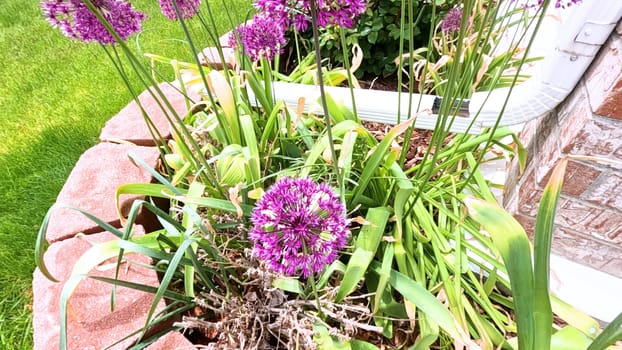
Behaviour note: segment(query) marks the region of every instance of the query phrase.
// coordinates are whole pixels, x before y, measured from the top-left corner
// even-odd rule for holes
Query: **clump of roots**
[[[202,295],[194,301],[201,309],[200,315],[188,316],[174,325],[190,332],[199,332],[202,336],[205,349],[315,349],[313,325],[323,325],[330,334],[341,340],[349,339],[361,334],[381,333],[383,329],[369,324],[371,314],[368,307],[360,303],[367,300],[366,296],[347,299],[340,303],[332,302],[336,288],[323,289],[320,299],[321,313],[317,309],[317,300],[298,297],[272,286],[272,282],[276,276],[265,270],[251,267],[246,270],[247,281],[234,281],[244,289],[239,297],[226,297],[212,293]]]

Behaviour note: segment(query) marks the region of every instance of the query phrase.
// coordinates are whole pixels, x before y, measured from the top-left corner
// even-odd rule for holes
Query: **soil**
[[[411,137],[409,139],[409,148],[406,155],[405,167],[409,168],[417,164],[424,156],[433,135],[433,131],[420,129],[413,129]],[[388,77],[378,77],[371,79],[360,79],[359,82],[362,88],[386,91],[398,91],[398,80],[396,76],[390,76]],[[378,141],[381,141],[392,126],[388,124],[364,121],[362,124],[373,134]],[[399,136],[398,141],[400,148],[403,144],[403,137]],[[402,88],[403,92],[406,89]]]
[[[413,129],[411,137],[409,139],[409,147],[405,159],[405,168],[410,168],[418,163],[423,159],[430,142],[434,131],[417,129]],[[378,141],[381,141],[392,127],[392,125],[373,122],[362,121],[362,123],[366,129],[370,131]],[[399,144],[400,150],[404,142],[404,137],[400,136],[397,142]]]
[[[383,77],[363,78],[358,80],[361,88],[385,91],[398,91],[398,78],[395,76],[390,76],[388,77]],[[405,87],[403,85],[400,91],[406,92],[409,90]],[[409,81],[404,79],[403,82]]]

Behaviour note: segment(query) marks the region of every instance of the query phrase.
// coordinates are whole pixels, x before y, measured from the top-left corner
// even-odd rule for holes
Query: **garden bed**
[[[439,49],[438,55],[428,55],[422,77],[422,90],[436,93],[411,96],[397,92],[322,86],[323,76],[332,82],[345,78],[339,68],[321,73],[306,68],[322,65],[319,55],[303,62],[287,77],[272,70],[271,62],[284,40],[282,29],[311,22],[316,53],[321,49],[317,25],[352,25],[351,17],[364,13],[365,2],[353,2],[344,7],[319,7],[314,0],[293,11],[258,1],[257,6],[265,12],[235,30],[240,65],[221,72],[152,55],[154,61],[170,63],[180,84],[176,86],[183,95],[186,90],[201,96],[186,103],[188,114],[174,110],[159,85],[145,92],[158,100],[173,139],[164,138],[146,110],[140,108],[162,158],[156,166],[131,153],[130,160],[158,182],[123,184],[116,189],[114,200],[119,219],[109,223],[88,214],[84,215],[120,239],[96,245],[80,257],[61,294],[61,348],[68,341],[65,319],[72,314],[67,302],[79,280],[105,260],[118,257],[113,279],[92,274],[88,278],[155,294],[144,330],[184,318],[168,330],[197,328],[202,340],[214,347],[354,348],[405,347],[473,348],[486,347],[547,349],[552,342],[571,336],[587,343],[606,341],[614,326],[597,337],[598,323],[549,296],[549,257],[554,214],[567,159],[560,163],[552,173],[541,201],[534,250],[521,226],[496,203],[490,184],[479,169],[493,151],[493,146],[524,161],[523,149],[503,144],[512,131],[496,126],[507,123],[502,111],[515,108],[518,100],[493,98],[508,93],[523,77],[511,69],[523,63],[512,49],[493,57],[498,20],[511,20],[512,14],[498,18],[495,7],[485,7],[492,15],[482,15],[482,7],[446,9],[445,18],[429,30],[435,35],[426,49]],[[73,32],[65,29],[74,25],[54,3],[46,3],[48,14],[63,13],[51,22],[64,24],[66,35],[88,40],[121,44],[145,16],[128,7],[135,25],[114,38],[106,29],[92,36],[79,25]],[[154,265],[142,265],[161,276],[156,286],[117,279],[125,258],[135,253],[154,260]],[[38,272],[53,281],[42,256],[49,221],[55,223],[53,214],[45,219],[36,245]],[[182,21],[200,12],[189,2],[183,8],[161,6],[166,17]],[[130,230],[147,212],[163,226],[140,235]],[[139,200],[123,207],[120,196],[159,198],[171,203],[164,211],[151,201]],[[117,9],[97,10],[102,5],[86,2],[101,21]],[[154,82],[155,74],[131,66],[146,81]],[[165,298],[168,302],[166,317],[158,318],[157,310]],[[568,324],[559,331],[553,321],[554,312]],[[539,85],[541,81],[527,81],[515,87],[519,90]],[[297,83],[317,77],[321,87]],[[412,132],[412,127],[436,130],[432,133]],[[493,40],[478,41],[485,29]],[[124,60],[107,52],[121,68]],[[138,62],[131,52],[124,50],[131,62]],[[484,106],[490,98],[494,108]],[[123,222],[129,229],[115,228]],[[273,81],[273,75],[286,81]]]

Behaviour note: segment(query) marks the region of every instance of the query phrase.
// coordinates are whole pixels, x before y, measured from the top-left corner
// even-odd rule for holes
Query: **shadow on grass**
[[[32,349],[31,304],[32,300],[31,283],[34,266],[34,242],[41,222],[47,210],[54,202],[57,195],[78,158],[85,150],[97,143],[96,130],[89,130],[78,125],[64,126],[50,127],[42,131],[36,138],[36,142],[30,142],[28,149],[22,148],[5,155],[0,155],[0,188],[2,188],[0,218],[0,349]]]

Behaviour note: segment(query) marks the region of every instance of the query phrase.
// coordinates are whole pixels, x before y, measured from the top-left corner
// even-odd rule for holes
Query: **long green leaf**
[[[423,286],[398,271],[391,270],[389,280],[392,287],[404,296],[407,300],[411,302],[424,312],[435,322],[449,334],[458,344],[466,340],[465,338],[456,326],[456,321],[446,307],[432,294]],[[382,273],[382,266],[374,261],[371,265],[371,270],[378,274]]]
[[[278,127],[277,118],[279,117],[279,113],[285,106],[282,100],[276,103],[272,112],[268,117],[265,125],[262,131],[262,133],[259,146],[261,154],[264,154],[268,152],[268,141],[273,139],[278,132]]]
[[[301,176],[309,176],[313,169],[313,166],[328,146],[328,138],[326,134],[318,140],[310,151],[305,162],[305,166],[301,172]],[[348,132],[352,131],[356,131],[360,134],[365,133],[365,130],[357,123],[351,120],[347,120],[340,123],[334,125],[332,128],[333,137],[337,138],[342,136]]]
[[[350,259],[335,298],[337,302],[341,301],[346,296],[353,291],[356,286],[366,272],[375,255],[384,232],[385,227],[391,213],[386,207],[370,208],[365,219],[370,223],[362,227],[355,243],[355,250]]]
[[[272,281],[272,286],[281,290],[302,295],[304,295],[304,289],[301,282],[297,279],[281,277],[276,279]]]
[[[133,152],[128,152],[128,156],[133,162],[138,164],[152,175],[156,179],[174,193],[178,195],[182,194],[180,190],[169,182],[164,176],[150,166],[136,154]]]
[[[213,198],[204,197],[182,196],[175,196],[173,198],[182,202],[194,204],[199,206],[225,211],[233,213],[237,213],[237,208],[232,202],[225,200]],[[251,205],[243,204],[239,204],[245,215],[249,215],[251,212],[253,207]]]
[[[74,275],[69,278],[65,283],[61,292],[60,303],[60,325],[59,346],[61,350],[67,350],[67,311],[68,301],[73,292],[77,287],[82,280],[88,276],[85,275]]]
[[[573,326],[592,338],[595,338],[600,328],[598,321],[588,315],[556,297],[555,295],[551,295],[551,305],[553,313],[569,325]]]
[[[562,158],[552,172],[549,182],[545,188],[540,202],[536,220],[534,239],[534,342],[535,349],[547,350],[551,342],[553,316],[549,294],[550,250],[554,226],[554,222],[557,203],[563,183],[565,170],[567,163],[567,158]]]
[[[46,233],[50,218],[52,213],[54,209],[53,205],[47,212],[39,229],[37,235],[35,242],[35,262],[36,266],[43,275],[48,279],[53,282],[59,282],[49,271],[46,266],[44,258],[44,254],[47,248],[48,244],[46,237]]]
[[[472,197],[466,197],[464,201],[470,215],[490,234],[493,243],[503,258],[509,277],[513,295],[514,309],[517,324],[519,349],[524,350],[534,349],[534,322],[533,318],[534,310],[534,282],[531,261],[530,243],[521,225],[507,212],[495,203],[488,202]]]
[[[48,211],[37,234],[37,237],[35,243],[35,261],[36,265],[45,277],[54,282],[59,282],[57,279],[53,277],[45,265],[44,256],[45,250],[47,243],[45,236],[49,223],[50,218],[54,210],[61,208],[65,208],[78,211],[91,220],[104,230],[110,232],[118,237],[122,237],[125,234],[117,228],[103,221],[92,214],[80,208],[74,207],[74,206],[61,203],[55,203]]]
[[[345,269],[346,267],[344,263],[339,260],[336,260],[326,268],[321,275],[317,281],[316,286],[318,290],[322,289],[326,286],[334,272],[338,272],[342,274],[345,273]]]
[[[154,296],[154,299],[147,314],[145,324],[143,330],[146,332],[158,305],[159,302],[164,296],[167,291],[175,273],[178,269],[179,265],[181,264],[186,252],[196,240],[193,239],[186,239],[180,246],[178,251],[174,254],[173,258],[169,261],[169,265],[165,273],[160,282],[160,284]]]
[[[341,175],[344,181],[345,182],[349,180],[352,167],[352,161],[355,150],[356,143],[358,134],[356,131],[349,131],[344,135],[343,139],[342,148],[341,146],[338,162],[338,167],[342,170]]]
[[[126,183],[118,186],[115,194],[115,203],[119,217],[123,219],[123,214],[121,210],[120,199],[121,195],[138,195],[162,198],[169,198],[174,195],[170,189],[170,187],[165,185],[152,183]],[[182,189],[178,189],[179,193],[175,194],[186,194],[186,191]]]
[[[129,281],[122,280],[100,276],[92,275],[86,276],[91,279],[100,281],[115,285],[133,289],[153,294],[157,292],[158,288],[154,286],[147,285]],[[192,303],[192,298],[182,294],[169,290],[164,293],[164,297],[170,300],[175,301],[179,301],[187,303]]]
[[[358,204],[361,196],[362,196],[377,169],[383,161],[394,139],[405,131],[414,122],[414,117],[402,123],[397,125],[389,131],[383,140],[378,145],[370,157],[369,157],[361,174],[358,185],[353,192],[353,196],[351,201],[351,205],[354,206]]]
[[[620,313],[603,331],[592,343],[586,350],[603,350],[617,341],[622,339],[622,313]]]
[[[254,187],[260,182],[261,172],[259,150],[257,142],[257,135],[255,134],[255,130],[252,119],[249,115],[241,115],[239,119],[240,124],[244,138],[249,154],[247,157],[247,166],[249,186]]]
[[[189,238],[193,233],[195,229],[194,220],[188,213],[195,213],[197,210],[197,205],[190,203],[186,203],[183,208],[182,225],[186,228],[184,236],[185,238]],[[192,265],[184,267],[184,288],[187,295],[194,297],[194,282],[195,270],[194,265],[199,265],[201,264],[196,262]],[[193,181],[188,188],[188,196],[202,196],[205,190],[205,186],[199,182]],[[195,243],[187,250],[186,257],[192,260],[197,257],[195,255],[199,244]]]
[[[381,303],[381,299],[389,281],[391,266],[394,256],[394,244],[386,244],[383,253],[381,268],[379,273],[377,285],[374,297],[373,310],[372,310],[375,314],[379,308]]]
[[[591,339],[579,330],[571,326],[566,326],[554,333],[550,340],[550,348],[553,350],[584,350],[590,345]]]
[[[397,190],[395,195],[394,206],[396,217],[396,223],[398,235],[398,240],[402,240],[404,235],[403,226],[405,221],[404,214],[404,209],[407,201],[414,190],[414,186],[402,169],[395,161],[390,168],[392,174],[396,179],[396,184]]]

